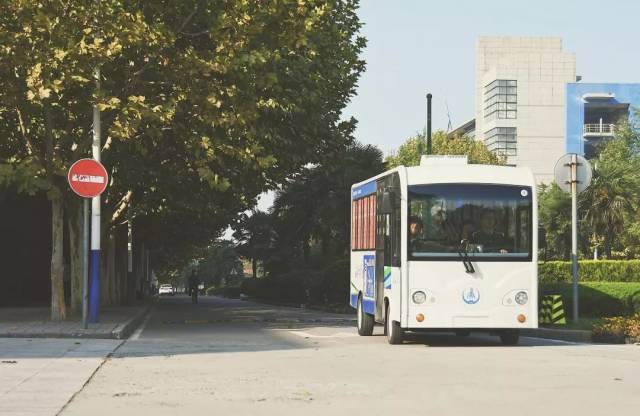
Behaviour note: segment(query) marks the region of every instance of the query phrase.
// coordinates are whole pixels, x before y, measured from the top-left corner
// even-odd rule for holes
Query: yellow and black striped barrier
[[[542,297],[541,304],[541,308],[539,316],[539,322],[549,324],[566,324],[566,321],[563,303],[561,295],[546,295]]]

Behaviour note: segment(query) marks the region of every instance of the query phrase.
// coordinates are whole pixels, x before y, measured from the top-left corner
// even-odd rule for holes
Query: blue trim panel
[[[350,301],[350,306],[354,308],[358,308],[357,307],[358,294],[352,293],[351,292]]]
[[[100,299],[100,250],[90,250],[90,272],[89,295],[89,314],[88,321],[91,323],[99,323]]]
[[[352,189],[352,200],[355,199],[368,195],[376,193],[376,182],[375,180],[364,184]]]
[[[363,299],[363,311],[369,314],[375,314],[375,300]]]

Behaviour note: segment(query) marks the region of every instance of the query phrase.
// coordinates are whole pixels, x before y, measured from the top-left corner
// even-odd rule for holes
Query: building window
[[[485,143],[490,151],[506,156],[516,156],[517,152],[516,144],[517,136],[516,127],[497,127],[490,130],[485,133]]]
[[[484,90],[484,114],[485,120],[489,121],[495,119],[513,119],[517,118],[517,80],[495,80],[487,85]]]

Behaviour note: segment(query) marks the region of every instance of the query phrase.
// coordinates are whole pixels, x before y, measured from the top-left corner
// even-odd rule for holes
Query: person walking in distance
[[[192,300],[194,304],[198,302],[198,291],[200,282],[199,279],[196,274],[195,269],[191,271],[193,272],[189,278],[189,289]]]

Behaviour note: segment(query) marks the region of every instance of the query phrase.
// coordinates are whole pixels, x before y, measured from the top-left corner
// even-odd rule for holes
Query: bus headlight
[[[425,292],[421,291],[417,291],[413,293],[412,298],[414,303],[417,304],[421,304],[425,302],[426,300],[426,296]]]
[[[526,292],[523,291],[519,291],[515,296],[515,300],[519,305],[523,305],[527,303],[528,299],[528,296]]]

